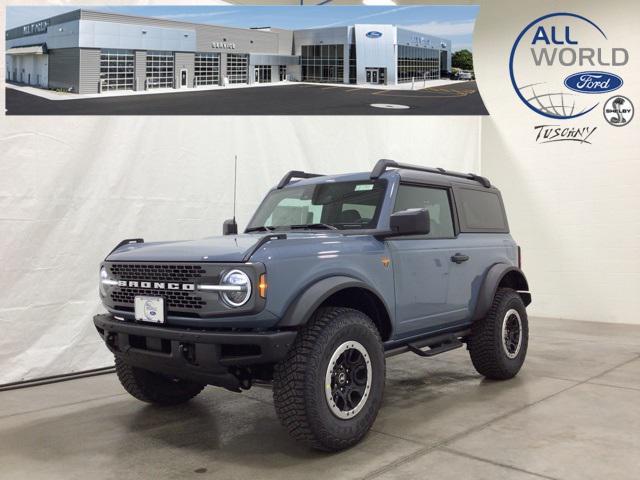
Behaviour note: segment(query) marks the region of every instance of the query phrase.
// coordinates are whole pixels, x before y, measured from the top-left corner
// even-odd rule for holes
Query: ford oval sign
[[[622,78],[614,74],[600,71],[588,71],[572,74],[565,78],[564,85],[571,90],[582,93],[596,94],[609,92],[617,89],[621,87],[623,83]]]
[[[369,38],[374,38],[372,39],[380,38],[382,35],[382,33],[378,31],[370,31],[366,33],[366,36]]]

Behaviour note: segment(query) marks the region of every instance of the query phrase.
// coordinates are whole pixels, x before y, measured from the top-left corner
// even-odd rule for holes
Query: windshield
[[[327,183],[287,188],[270,192],[260,206],[246,230],[251,231],[301,228],[314,229],[371,229],[376,227],[379,210],[383,199],[386,181],[382,180],[370,181]]]

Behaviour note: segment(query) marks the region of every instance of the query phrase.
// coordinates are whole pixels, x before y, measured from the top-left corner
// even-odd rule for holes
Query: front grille
[[[203,308],[207,304],[203,299],[192,292],[167,290],[158,290],[128,287],[120,287],[118,290],[111,293],[111,298],[115,304],[121,304],[134,305],[134,296],[151,296],[164,297],[168,308],[174,310],[198,310]]]
[[[137,264],[113,263],[109,266],[112,276],[120,280],[168,281],[175,282],[188,283],[205,275],[206,271],[200,265],[176,264]]]
[[[117,263],[109,263],[108,267],[112,277],[118,280],[129,280],[141,282],[194,283],[199,279],[208,276],[206,271],[202,266],[195,264],[157,263]],[[117,286],[110,292],[110,298],[114,305],[133,308],[135,296],[155,296],[164,298],[166,306],[168,312],[196,313],[208,305],[199,292],[195,291],[125,287]]]

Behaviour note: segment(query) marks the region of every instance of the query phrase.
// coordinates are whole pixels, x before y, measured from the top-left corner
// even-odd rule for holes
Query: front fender
[[[288,308],[282,319],[278,324],[278,327],[295,327],[305,325],[316,310],[325,300],[338,291],[348,288],[356,287],[368,290],[380,298],[382,297],[365,283],[355,278],[346,276],[332,276],[318,281],[305,290]]]
[[[511,287],[518,291],[526,306],[531,302],[531,296],[528,292],[529,288],[527,280],[523,272],[518,268],[512,265],[504,263],[498,263],[489,268],[478,294],[478,298],[472,321],[475,321],[485,317],[491,306],[499,285],[507,275],[511,276],[510,283],[512,283]]]

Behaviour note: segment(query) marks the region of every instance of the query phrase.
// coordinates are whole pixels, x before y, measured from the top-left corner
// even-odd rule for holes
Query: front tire
[[[276,411],[281,423],[295,439],[319,450],[336,451],[348,448],[359,442],[368,432],[376,417],[382,401],[385,378],[385,358],[379,333],[372,321],[360,311],[341,307],[330,307],[319,310],[314,317],[300,332],[286,358],[276,366],[274,373],[273,392]]]
[[[468,348],[473,365],[478,372],[488,378],[498,380],[504,380],[512,378],[519,372],[525,360],[528,344],[528,320],[525,306],[520,296],[516,291],[506,288],[500,288],[496,293],[491,307],[486,317],[476,322],[472,328],[472,333],[468,341]]]
[[[174,379],[140,368],[132,366],[116,355],[115,359],[116,371],[119,381],[127,392],[139,400],[145,402],[163,406],[178,405],[188,401],[200,393],[203,389],[204,385],[184,380]]]

